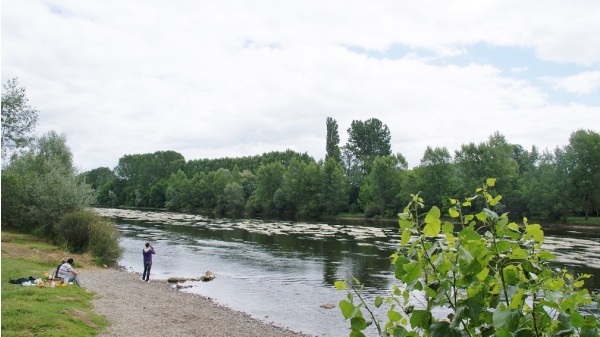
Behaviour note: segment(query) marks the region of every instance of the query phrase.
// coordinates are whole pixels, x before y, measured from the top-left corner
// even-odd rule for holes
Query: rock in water
[[[205,282],[213,280],[215,277],[215,276],[212,272],[208,271],[207,271],[204,276],[201,277],[201,280]]]

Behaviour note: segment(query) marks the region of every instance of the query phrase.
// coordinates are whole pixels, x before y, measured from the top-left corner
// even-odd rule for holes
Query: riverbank
[[[147,337],[174,336],[211,336],[215,337],[244,336],[267,337],[308,337],[310,336],[252,318],[247,314],[218,305],[209,298],[182,292],[175,289],[165,281],[151,280],[147,283],[139,281],[139,274],[119,269],[92,269],[83,271],[83,287],[98,294],[92,302],[96,311],[110,319],[111,325],[98,336],[143,336]]]
[[[252,318],[247,314],[218,305],[209,298],[182,292],[173,288],[165,281],[152,280],[148,283],[139,281],[139,274],[119,269],[95,267],[92,263],[91,257],[86,254],[70,254],[43,239],[26,234],[2,231],[2,335],[13,336],[38,335],[107,336],[207,336],[310,337],[307,335]],[[75,258],[75,267],[81,271],[82,288],[72,285],[64,287],[26,287],[8,283],[10,279],[25,277],[43,278],[45,273],[51,273],[64,255]]]

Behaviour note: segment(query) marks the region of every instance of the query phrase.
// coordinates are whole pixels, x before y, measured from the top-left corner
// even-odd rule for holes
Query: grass
[[[55,269],[62,258],[67,255],[74,258],[76,268],[92,268],[91,257],[84,255],[69,254],[43,240],[30,235],[2,231],[1,236],[2,245],[1,272],[1,336],[96,336],[100,330],[109,325],[108,319],[94,312],[91,302],[95,295],[77,286],[71,285],[64,287],[42,287],[38,286],[26,287],[8,283],[9,279],[26,278],[30,276],[37,278],[43,278],[45,273],[50,273]]]
[[[583,217],[569,217],[567,220],[569,224],[580,224],[599,225],[600,227],[600,217],[590,216],[587,220]]]

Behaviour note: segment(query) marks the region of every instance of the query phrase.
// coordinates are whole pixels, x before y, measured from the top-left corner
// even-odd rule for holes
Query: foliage
[[[39,111],[29,105],[25,92],[25,87],[20,87],[17,78],[9,79],[9,80],[3,86],[4,90],[1,97],[1,127],[2,131],[1,140],[1,150],[3,163],[8,159],[9,153],[17,151],[26,147],[33,139],[32,133],[34,132],[37,125]]]
[[[10,227],[28,230],[35,229],[44,234],[49,234],[53,224],[59,221],[63,214],[87,207],[94,199],[93,190],[79,178],[75,174],[71,159],[71,153],[66,143],[66,138],[51,131],[38,139],[28,152],[15,158],[2,172],[2,182],[7,184],[2,187],[2,213],[3,225]]]
[[[326,134],[326,153],[325,160],[331,158],[338,162],[341,161],[339,144],[340,140],[338,130],[338,125],[336,120],[331,117],[327,117],[326,124],[327,133]]]
[[[53,228],[54,237],[56,241],[70,251],[77,253],[91,252],[97,264],[105,264],[111,266],[116,265],[122,253],[122,249],[119,245],[120,235],[113,222],[106,218],[101,217],[94,212],[89,210],[81,210],[65,214],[60,221]]]
[[[324,164],[322,170],[320,186],[321,186],[321,203],[323,206],[323,213],[330,215],[334,215],[340,212],[346,208],[348,203],[348,186],[344,176],[343,166],[333,158],[329,158]]]
[[[339,289],[351,288],[346,300],[339,302],[344,318],[351,321],[351,336],[364,336],[363,332],[371,323],[375,324],[380,336],[499,336],[597,336],[600,331],[599,311],[592,308],[593,294],[583,287],[584,280],[591,275],[569,275],[566,270],[553,270],[549,264],[556,256],[542,249],[544,234],[539,224],[528,224],[526,217],[522,226],[510,221],[506,213],[500,215],[494,211],[502,197],[491,193],[496,181],[490,178],[475,194],[462,202],[454,199],[448,215],[457,222],[442,222],[440,209],[434,205],[427,213],[421,214],[423,200],[416,194],[400,216],[401,246],[392,257],[396,277],[399,281],[388,298],[376,297],[374,307],[378,308],[385,304],[389,305],[386,322],[380,321],[361,296],[361,283],[357,280],[335,282]],[[484,207],[480,212],[464,213],[476,199],[483,199]],[[441,317],[437,312],[450,312],[446,317]],[[363,315],[363,310],[367,310],[369,321]]]
[[[393,214],[398,212],[396,198],[397,191],[401,189],[402,181],[401,171],[398,167],[398,163],[395,157],[390,156],[384,157],[376,157],[371,171],[360,188],[359,201],[367,216],[376,215],[384,216],[387,212]]]
[[[391,135],[388,127],[376,118],[372,118],[365,121],[353,120],[351,126],[348,130],[348,140],[346,147],[353,156],[359,163],[359,169],[363,177],[368,175],[372,164],[376,156],[387,156],[392,154],[391,147]]]
[[[593,206],[600,203],[600,155],[600,134],[592,131],[579,130],[571,135],[568,145],[565,150],[566,154],[566,160],[570,169],[570,181],[572,196],[573,198],[581,201],[578,205],[583,211],[586,218],[588,218]]]
[[[95,296],[83,288],[72,286],[56,288],[24,287],[8,283],[9,279],[15,279],[21,277],[43,277],[44,273],[55,269],[60,260],[66,253],[49,244],[29,235],[15,234],[2,231],[2,238],[2,310],[2,336],[95,336],[110,323],[106,318],[94,312],[91,302]],[[79,257],[75,257],[76,263],[83,260]]]
[[[356,139],[341,147],[337,146],[335,134],[337,123],[332,119],[328,119],[328,134],[330,152],[339,149],[339,162],[329,156],[327,160],[318,162],[309,156],[292,151],[264,153],[258,156],[193,160],[186,163],[181,155],[171,151],[140,155],[125,155],[113,172],[103,167],[84,174],[86,181],[96,190],[98,204],[108,206],[131,206],[165,208],[173,210],[228,212],[238,208],[241,201],[236,188],[226,190],[226,185],[236,183],[242,186],[245,212],[311,216],[330,215],[346,211],[371,216],[393,217],[397,212],[396,205],[403,204],[412,190],[418,192],[426,201],[426,209],[437,204],[444,213],[451,207],[449,196],[468,194],[463,186],[472,186],[488,176],[498,177],[492,192],[502,194],[503,198],[496,208],[498,212],[507,212],[516,218],[527,217],[541,221],[562,221],[571,216],[600,215],[600,183],[596,182],[600,151],[596,151],[598,136],[597,132],[580,130],[573,133],[568,146],[539,153],[535,146],[529,151],[517,144],[511,144],[497,131],[486,142],[463,145],[453,158],[446,148],[426,148],[419,166],[410,168],[402,153],[393,154],[396,163],[393,170],[400,171],[397,178],[387,169],[375,168],[375,161],[379,153],[391,153],[388,142],[389,130],[378,120],[354,121],[354,129],[349,129]],[[476,206],[482,207],[483,203],[475,199]]]

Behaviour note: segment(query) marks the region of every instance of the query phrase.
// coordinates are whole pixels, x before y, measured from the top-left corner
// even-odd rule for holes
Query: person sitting
[[[58,272],[57,277],[62,279],[63,284],[64,283],[68,283],[73,282],[80,286],[81,286],[81,282],[79,276],[80,272],[72,267],[73,262],[73,258],[69,258],[66,262],[60,266]]]
[[[59,270],[62,265],[68,261],[67,257],[64,257],[61,262],[58,266],[55,273],[53,275],[53,277],[59,278],[58,277]]]

